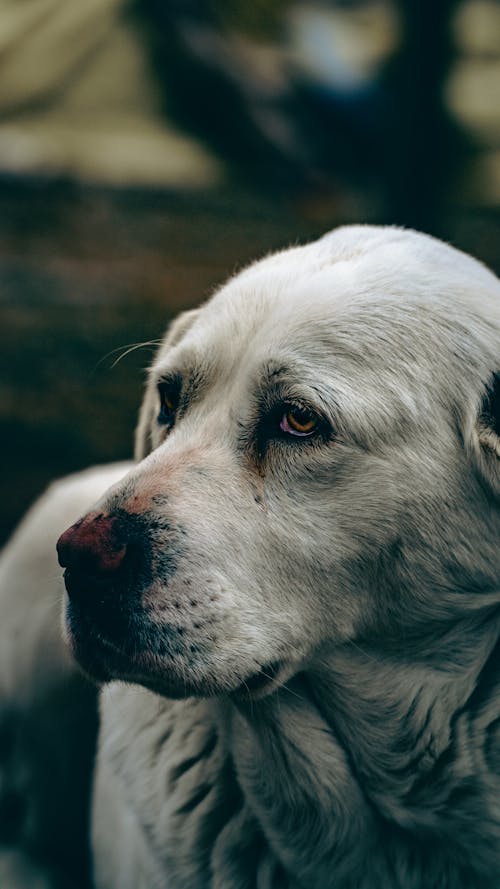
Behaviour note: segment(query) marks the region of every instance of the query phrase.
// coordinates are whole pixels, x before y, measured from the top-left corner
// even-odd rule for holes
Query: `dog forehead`
[[[395,374],[417,362],[422,371],[431,367],[434,374],[459,358],[464,372],[473,359],[489,363],[497,351],[500,332],[500,285],[497,278],[476,260],[428,236],[392,228],[355,226],[339,229],[306,246],[290,248],[260,260],[229,281],[205,305],[175,351],[182,363],[200,368],[204,378],[232,378],[241,368],[257,367],[270,359],[315,367],[322,373],[331,361],[337,369],[343,365],[346,372]]]
[[[225,285],[204,308],[199,319],[199,331],[210,339],[222,341],[239,353],[246,343],[283,342],[291,346],[324,337],[326,332],[346,338],[352,328],[357,337],[372,343],[376,331],[381,332],[396,344],[402,331],[410,331],[417,349],[419,336],[426,340],[434,329],[438,337],[444,328],[452,339],[454,323],[460,336],[464,325],[483,319],[491,323],[500,319],[500,286],[497,278],[475,260],[429,237],[390,230],[381,230],[387,236],[368,240],[368,246],[363,249],[364,240],[339,239],[343,249],[331,249],[336,233],[304,247],[294,248],[261,260]]]
[[[365,305],[369,308],[382,307],[390,300],[390,315],[398,311],[405,312],[405,304],[410,302],[439,311],[451,299],[456,301],[457,311],[473,304],[476,311],[481,293],[495,292],[497,300],[500,294],[500,282],[488,269],[475,259],[432,237],[415,232],[386,227],[350,226],[336,230],[305,246],[293,247],[271,255],[249,266],[220,289],[206,306],[207,313],[214,312],[234,320],[246,316],[247,326],[264,327],[275,314],[286,319],[304,315],[332,320],[339,309],[351,310],[354,315],[358,307]]]

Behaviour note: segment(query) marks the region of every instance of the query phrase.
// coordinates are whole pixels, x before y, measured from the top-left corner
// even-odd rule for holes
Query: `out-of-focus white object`
[[[374,0],[357,8],[345,8],[322,4],[299,3],[290,10],[288,17],[290,40],[290,58],[296,68],[309,78],[327,88],[342,92],[359,89],[372,80],[381,64],[397,47],[400,35],[399,21],[395,5],[389,0]]]
[[[498,58],[475,59],[466,58],[457,63],[449,77],[446,89],[446,99],[450,108],[462,124],[468,128],[476,138],[487,144],[492,142],[500,144],[500,52]]]
[[[176,130],[162,119],[159,92],[150,71],[139,36],[127,20],[124,0],[7,0],[0,0],[0,170],[74,176],[89,181],[117,184],[194,187],[216,185],[223,172],[215,158],[200,144]]]
[[[471,54],[489,54],[498,55],[500,51],[500,5],[498,0],[465,0],[458,8],[453,21],[453,30],[454,38],[459,49],[463,52]]]
[[[461,201],[486,206],[498,206],[500,201],[500,5],[497,0],[466,0],[458,8],[453,21],[453,36],[458,54],[458,59],[451,71],[445,87],[445,100],[450,110],[482,150],[469,163],[459,190]]]
[[[449,107],[463,125],[471,131],[475,138],[486,144],[500,144],[500,5],[497,0],[467,0],[459,6],[453,22],[453,35],[459,57],[448,78],[445,95]]]

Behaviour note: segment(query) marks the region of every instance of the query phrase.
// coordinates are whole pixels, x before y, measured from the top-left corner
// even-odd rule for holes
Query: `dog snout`
[[[101,513],[91,513],[65,531],[61,536],[57,544],[59,564],[66,569],[65,575],[67,591],[71,598],[78,590],[82,582],[90,579],[101,586],[111,585],[115,582],[117,574],[122,571],[127,560],[128,550],[128,542],[122,525],[115,516]]]

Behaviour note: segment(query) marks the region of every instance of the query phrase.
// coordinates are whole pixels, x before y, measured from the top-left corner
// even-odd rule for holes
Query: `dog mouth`
[[[123,649],[92,623],[80,614],[75,613],[75,609],[70,604],[66,610],[65,625],[67,642],[73,656],[82,669],[89,678],[100,683],[123,677],[131,672],[133,659],[130,654]]]
[[[179,655],[171,655],[166,663],[164,657],[146,650],[122,647],[100,631],[84,629],[80,626],[75,627],[67,620],[67,633],[69,645],[73,655],[83,671],[91,681],[101,684],[117,680],[140,685],[164,697],[175,699],[182,699],[192,696],[208,696],[209,690],[204,688],[202,684],[190,680],[187,669]]]
[[[241,701],[258,699],[269,695],[281,685],[281,677],[286,671],[283,661],[273,661],[262,666],[255,672],[230,682],[228,677],[217,679],[203,679],[199,672],[204,666],[198,662],[195,672],[190,671],[179,637],[175,638],[166,650],[161,651],[147,648],[140,644],[138,638],[125,640],[91,618],[69,601],[66,613],[66,635],[71,652],[86,675],[92,680],[98,683],[120,680],[140,684],[166,697],[183,698],[193,695],[205,697],[225,694]]]
[[[160,651],[148,649],[144,637],[144,629],[133,613],[117,616],[114,622],[109,615],[105,614],[105,619],[97,620],[69,599],[66,607],[65,620],[66,637],[72,655],[89,678],[100,683],[115,680],[135,682],[151,687],[154,682],[156,686],[162,658]],[[173,633],[164,643],[174,663],[182,653],[181,646]],[[164,685],[171,685],[167,676]]]

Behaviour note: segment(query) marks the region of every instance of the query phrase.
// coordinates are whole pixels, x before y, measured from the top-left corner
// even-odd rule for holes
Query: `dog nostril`
[[[127,545],[117,532],[115,517],[99,514],[91,514],[72,526],[61,535],[57,544],[59,562],[62,567],[85,574],[101,576],[111,574],[120,568],[125,558],[127,551]]]

